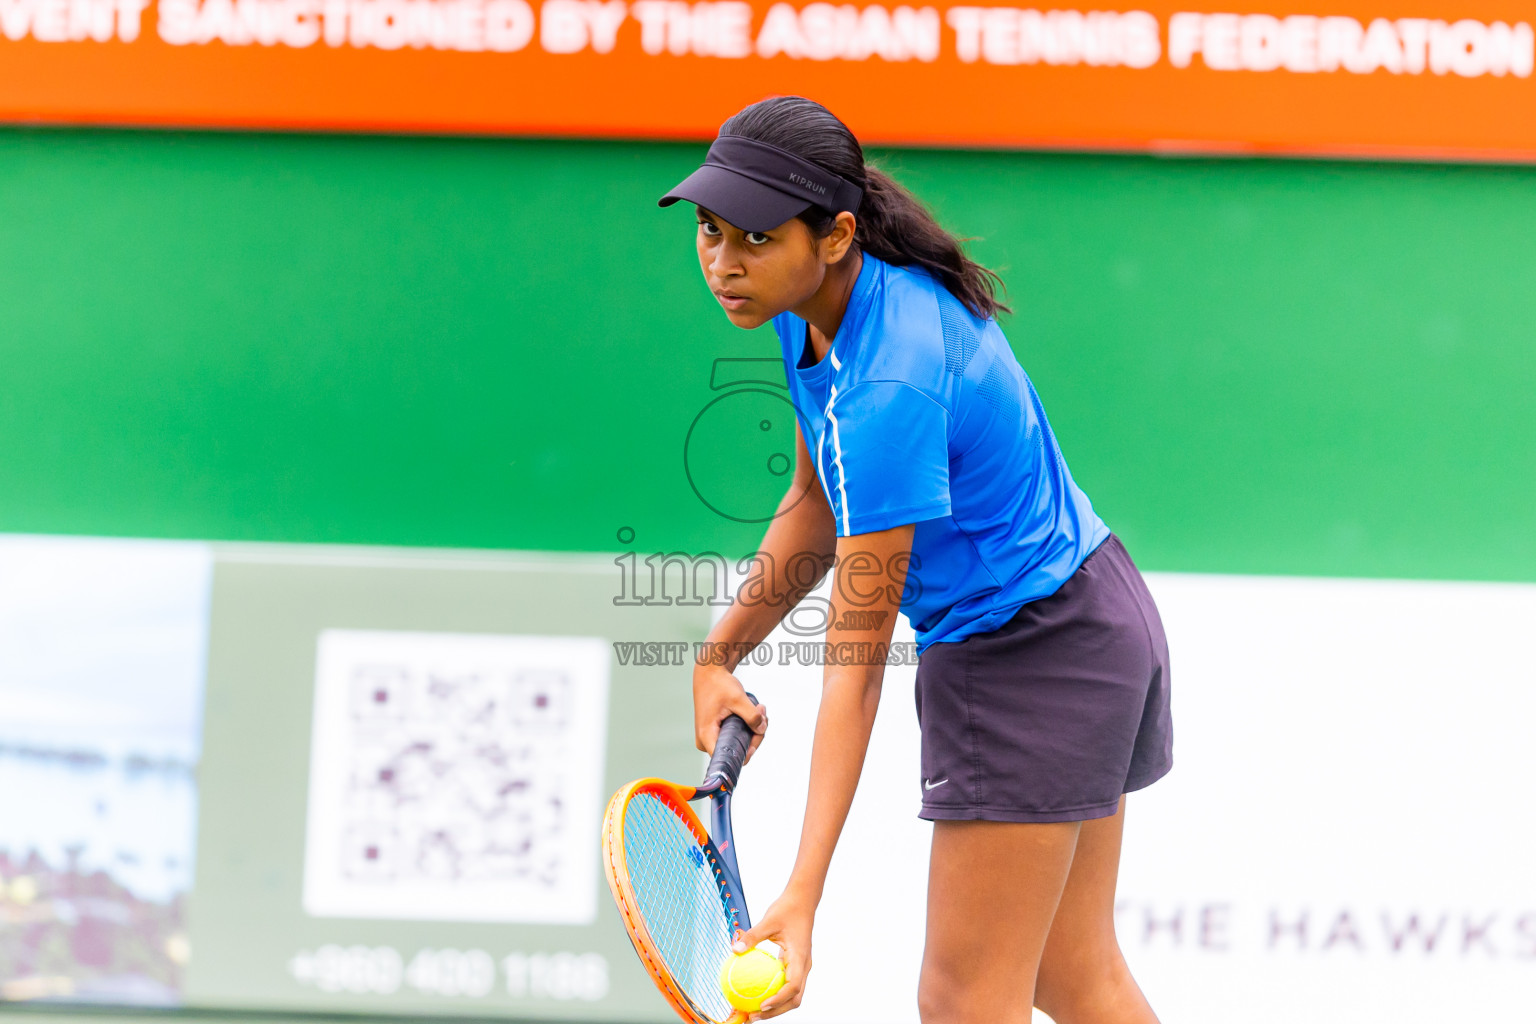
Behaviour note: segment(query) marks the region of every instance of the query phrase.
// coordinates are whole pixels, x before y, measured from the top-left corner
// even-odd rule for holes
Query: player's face
[[[756,328],[781,313],[807,302],[823,284],[828,266],[822,240],[815,238],[805,223],[796,217],[767,232],[744,232],[700,206],[696,242],[698,254],[705,281],[733,324],[746,329]]]

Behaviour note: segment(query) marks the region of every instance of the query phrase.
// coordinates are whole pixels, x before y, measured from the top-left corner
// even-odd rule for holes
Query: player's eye
[[[748,232],[745,236],[749,244],[756,245],[762,245],[767,243],[770,239],[765,233],[759,232]]]
[[[721,233],[719,227],[710,222],[701,220],[699,224],[700,229],[703,234],[709,237],[718,237]]]

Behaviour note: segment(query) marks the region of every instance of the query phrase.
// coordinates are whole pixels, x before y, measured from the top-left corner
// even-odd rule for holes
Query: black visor
[[[658,201],[663,208],[681,200],[695,203],[742,231],[757,232],[770,231],[813,206],[834,213],[856,213],[863,197],[860,187],[794,154],[768,144],[737,136],[721,136],[711,145],[703,165]]]

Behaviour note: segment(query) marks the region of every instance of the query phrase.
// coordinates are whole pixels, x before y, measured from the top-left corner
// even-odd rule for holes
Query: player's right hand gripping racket
[[[736,931],[751,928],[731,832],[730,800],[753,733],[744,719],[732,714],[723,723],[703,781],[695,788],[653,778],[638,779],[624,786],[612,797],[605,815],[602,840],[604,868],[623,923],[646,970],[674,1010],[689,1024],[727,1024],[745,1019],[726,1000],[720,988],[720,967],[730,954]],[[711,798],[711,825],[707,833],[688,802],[707,796]]]

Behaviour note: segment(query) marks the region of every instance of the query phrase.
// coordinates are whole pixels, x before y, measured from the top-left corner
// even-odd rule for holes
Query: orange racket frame
[[[729,805],[753,732],[741,717],[732,714],[724,721],[703,782],[697,787],[681,786],[660,778],[641,778],[622,786],[608,802],[602,829],[602,859],[604,871],[623,924],[646,971],[674,1011],[688,1024],[743,1024],[747,1016],[738,1010],[721,1022],[700,1013],[669,972],[664,957],[647,926],[629,876],[624,843],[626,814],[631,803],[639,795],[650,795],[667,806],[682,821],[700,847],[719,886],[723,905],[738,932],[751,927],[735,854]],[[711,800],[711,828],[707,831],[689,802],[708,796]]]

